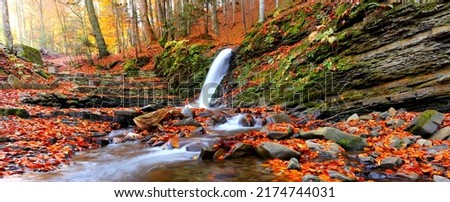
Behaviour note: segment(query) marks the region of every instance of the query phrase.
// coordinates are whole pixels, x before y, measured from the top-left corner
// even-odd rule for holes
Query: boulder
[[[225,117],[221,115],[213,115],[211,118],[206,121],[206,124],[209,126],[214,126],[226,123],[227,121]]]
[[[396,111],[395,108],[391,107],[392,108],[389,108],[388,112],[390,117],[395,117],[397,113],[397,109]]]
[[[364,115],[359,117],[360,120],[368,121],[369,120],[373,120],[374,119],[373,115],[369,114],[368,115]]]
[[[420,135],[424,138],[428,138],[434,133],[435,133],[438,128],[438,127],[443,121],[445,117],[444,114],[441,113],[435,110],[426,110],[420,114],[415,118],[413,120],[410,124],[406,129],[408,131],[416,135]]]
[[[194,118],[194,114],[191,108],[187,107],[184,107],[181,111],[181,113],[186,117],[194,119],[192,118]]]
[[[365,139],[358,136],[348,134],[339,130],[335,128],[329,127],[324,127],[319,129],[305,133],[304,132],[303,136],[310,137],[317,137],[315,138],[321,137],[335,142],[347,150],[355,151],[359,150],[363,150],[365,146],[367,146],[366,140]]]
[[[195,126],[199,127],[202,126],[199,122],[192,118],[187,118],[182,120],[181,120],[175,123],[174,126]]]
[[[306,144],[309,149],[313,151],[317,151],[320,158],[327,159],[334,159],[338,157],[344,149],[343,149],[338,145],[335,143],[330,143],[325,146],[321,144],[317,143],[312,140],[308,140],[307,139]]]
[[[290,126],[289,125],[271,124],[269,128],[269,126],[264,126],[261,131],[267,133],[267,136],[272,139],[283,139],[293,135],[293,133],[294,129]]]
[[[323,180],[319,177],[315,175],[308,174],[304,176],[303,175],[302,181],[305,182],[322,182]]]
[[[351,115],[349,118],[348,117],[346,121],[349,122],[355,120],[359,120],[359,118],[358,114],[354,113],[356,114]]]
[[[29,112],[23,109],[13,108],[0,108],[0,116],[16,116],[22,118],[30,118],[31,116]]]
[[[23,88],[24,86],[22,81],[15,76],[16,75],[10,74],[12,75],[9,75],[7,80],[10,87],[11,86],[13,88],[20,89],[18,88]]]
[[[252,145],[239,142],[240,143],[236,143],[233,147],[230,155],[225,158],[227,158],[231,159],[232,158],[237,158],[246,156],[250,156],[254,154],[255,152],[255,150],[253,146]]]
[[[380,167],[388,169],[393,169],[402,165],[403,164],[403,160],[399,157],[387,157],[382,160],[380,164]]]
[[[421,147],[431,147],[432,145],[432,141],[423,139],[420,139],[415,142]]]
[[[442,176],[436,175],[433,176],[433,181],[436,182],[450,182],[450,179],[447,178]]]
[[[343,174],[339,172],[331,170],[327,170],[328,174],[331,178],[337,179],[344,182],[354,182],[358,180],[354,177],[350,177]]]
[[[266,118],[266,122],[269,123],[292,123],[292,121],[289,116],[289,115],[283,112],[282,113],[274,114],[267,117]]]
[[[31,62],[42,66],[44,64],[42,58],[41,52],[38,50],[29,46],[23,44],[19,44],[14,46],[15,49],[14,49],[17,53],[17,55]]]
[[[379,116],[380,119],[385,119],[389,117],[389,112],[386,111],[386,112],[381,113]]]
[[[248,114],[247,114],[243,116],[238,120],[238,124],[245,127],[253,127],[255,125],[255,121],[252,115]]]
[[[446,126],[448,127],[445,127],[441,129],[435,133],[429,138],[432,140],[444,140],[448,138],[450,138],[450,126]]]
[[[286,146],[277,143],[269,142],[263,142],[256,147],[256,150],[259,156],[266,159],[272,159],[276,158],[280,159],[284,159],[286,160],[294,157],[298,157],[302,154]]]
[[[300,170],[300,166],[299,161],[295,158],[291,158],[288,163],[287,168],[288,169]]]
[[[164,108],[157,111],[139,116],[133,119],[133,120],[138,127],[144,130],[152,130],[153,128],[160,127],[162,122],[175,118],[179,117],[183,118],[184,116],[180,111],[173,108]]]
[[[210,147],[203,147],[201,150],[200,154],[199,155],[199,159],[204,160],[209,159],[213,159],[214,154],[215,156],[216,150],[215,152],[214,148]]]
[[[394,177],[406,179],[408,181],[417,181],[419,177],[419,175],[417,173],[413,172],[407,172],[409,173],[401,172],[397,172],[394,176]]]

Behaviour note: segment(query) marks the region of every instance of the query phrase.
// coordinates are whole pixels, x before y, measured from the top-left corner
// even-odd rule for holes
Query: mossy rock
[[[42,56],[41,55],[40,51],[36,49],[26,45],[22,44],[18,45],[16,45],[15,50],[17,51],[17,55],[24,58],[29,61],[31,62],[42,66],[43,64]]]
[[[426,110],[417,116],[406,129],[408,131],[416,135],[420,135],[424,138],[428,138],[435,132],[436,132],[439,126],[443,121],[445,119],[445,115],[435,110]]]
[[[42,77],[46,79],[49,79],[51,76],[49,74],[42,70],[38,70],[36,73]]]
[[[0,108],[0,115],[3,116],[16,116],[22,118],[30,118],[31,116],[28,111],[24,110],[25,109],[9,108]]]

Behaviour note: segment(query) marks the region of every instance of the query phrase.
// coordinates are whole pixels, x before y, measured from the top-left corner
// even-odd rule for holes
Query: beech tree
[[[85,3],[88,16],[92,29],[92,31],[95,37],[95,39],[99,53],[99,58],[102,58],[107,56],[110,54],[107,49],[107,45],[106,44],[102,33],[100,27],[93,3],[93,0],[85,0]]]
[[[6,41],[6,46],[9,52],[9,53],[13,53],[13,37],[11,31],[9,19],[9,15],[8,8],[7,0],[0,0],[0,6],[2,14],[2,18],[3,26],[4,37]]]

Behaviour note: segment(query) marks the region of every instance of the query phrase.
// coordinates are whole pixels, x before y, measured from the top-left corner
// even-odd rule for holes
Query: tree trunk
[[[262,23],[264,22],[265,15],[264,17],[265,4],[264,0],[259,0],[259,21],[257,22]]]
[[[148,7],[147,0],[138,0],[138,5],[140,13],[140,19],[142,20],[144,35],[146,40],[151,43],[152,42],[156,40],[154,34],[154,32],[151,26],[148,16]]]
[[[85,0],[86,9],[87,9],[88,16],[96,42],[99,53],[99,58],[102,58],[107,56],[110,54],[107,49],[107,45],[106,44],[102,33],[100,27],[93,3],[93,0]]]
[[[275,3],[275,7],[278,8],[279,6],[279,0],[276,0]]]
[[[140,41],[139,36],[138,21],[137,12],[134,0],[131,0],[132,19],[132,28],[131,32],[133,33],[133,32],[135,33],[131,35],[134,37],[135,47],[134,46],[135,51],[135,55],[137,61],[138,56],[138,52],[140,52]]]
[[[247,28],[246,19],[245,14],[246,16],[245,7],[245,0],[243,0],[241,3],[242,16],[243,26],[244,24],[244,29],[245,33],[247,32]]]
[[[236,4],[236,0],[232,0],[232,26],[236,25],[235,24],[235,18]],[[242,4],[243,6],[243,3]]]
[[[208,17],[209,13],[209,1],[211,0],[205,0],[204,7],[205,5],[204,23],[204,33],[206,36],[209,32],[209,25],[208,20],[209,22],[208,18],[209,19]]]
[[[212,19],[211,17],[212,21],[212,28],[214,32],[214,33],[218,38],[219,36],[219,22],[217,14],[217,0],[212,0]]]
[[[117,44],[118,52],[121,53],[123,49],[122,46],[120,34],[120,28],[119,15],[120,15],[117,8],[117,4],[116,0],[111,0],[111,6],[114,13],[115,21],[115,32]]]
[[[149,0],[148,3],[148,8],[149,16],[150,24],[152,28],[153,32],[155,32],[155,31],[156,27],[155,29],[154,15],[153,11],[154,7],[153,8],[152,0]]]
[[[12,53],[13,53],[13,39],[10,26],[9,19],[8,7],[7,0],[0,0],[0,6],[2,14],[2,17],[4,37],[6,41],[6,46],[9,52]]]

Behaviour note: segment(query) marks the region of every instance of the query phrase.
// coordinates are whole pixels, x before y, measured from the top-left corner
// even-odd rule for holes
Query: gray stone
[[[360,120],[366,120],[364,121],[373,120],[374,119],[373,115],[369,114],[368,115],[364,115],[359,117]]]
[[[403,178],[408,180],[409,181],[417,181],[419,177],[419,175],[417,173],[413,172],[406,173],[402,172],[397,172],[395,175],[395,177]]]
[[[374,158],[369,156],[365,157],[366,156],[360,156],[362,157],[358,157],[359,161],[364,164],[368,164],[371,165],[375,163],[375,159]]]
[[[299,161],[295,158],[291,158],[288,163],[287,168],[288,169],[300,170],[300,166]]]
[[[348,117],[346,121],[349,122],[355,120],[359,120],[359,118],[358,114],[354,113],[356,114],[354,114],[349,117]]]
[[[315,175],[308,174],[304,176],[303,175],[302,181],[305,182],[323,182],[323,180],[319,178],[319,177]]]
[[[396,129],[404,125],[405,123],[405,121],[401,119],[399,119],[395,121],[393,125],[392,124],[393,129]]]
[[[267,123],[292,123],[292,121],[289,116],[289,115],[283,112],[284,113],[280,113],[272,115],[271,115],[267,117],[266,118]]]
[[[350,134],[357,134],[359,132],[359,128],[357,127],[350,127],[348,130]]]
[[[175,123],[174,122],[174,126],[195,126],[199,127],[202,126],[199,122],[194,119],[190,118],[186,118],[186,119],[181,120]]]
[[[199,155],[199,159],[204,160],[209,159],[213,159],[213,157],[216,152],[212,147],[207,146],[202,148],[200,153]]]
[[[49,66],[47,69],[48,73],[53,74],[59,73],[58,72],[58,67],[56,66]]]
[[[395,119],[391,119],[386,122],[386,126],[391,126],[395,124],[396,120]]]
[[[430,147],[432,146],[432,142],[430,140],[420,139],[415,142],[421,147]]]
[[[192,119],[194,118],[194,114],[191,108],[187,107],[184,107],[181,111],[181,113],[185,116],[189,118],[193,118]]]
[[[327,147],[321,144],[317,143],[312,140],[308,140],[305,142],[309,149],[313,151],[317,151],[320,158],[330,159],[334,159],[338,157],[343,149],[337,144],[335,143],[330,143],[326,146],[329,146]]]
[[[209,126],[215,126],[217,125],[226,123],[227,121],[225,117],[221,115],[213,115],[211,118],[206,121],[206,124]]]
[[[448,138],[450,138],[450,126],[446,126],[448,127],[445,127],[441,129],[435,133],[429,138],[432,140],[444,140]]]
[[[260,144],[256,147],[257,154],[258,153],[262,158],[271,159],[277,158],[282,159],[289,159],[293,157],[298,157],[302,154],[286,146],[277,143],[269,142],[264,142]]]
[[[255,152],[255,150],[253,146],[252,145],[239,142],[234,145],[230,155],[225,158],[237,158],[246,156],[250,156],[254,154]]]
[[[397,113],[397,109],[396,111],[395,109],[391,107],[388,111],[390,117],[395,117]]]
[[[394,168],[402,165],[403,164],[403,160],[401,158],[397,157],[386,157],[388,158],[384,158],[381,162],[380,167],[389,169],[393,169]]]
[[[289,126],[288,127],[286,130],[282,131],[275,131],[269,130],[269,128],[265,126],[266,127],[263,127],[261,131],[267,133],[267,136],[273,139],[283,139],[288,137],[292,135],[293,135],[293,128]]]
[[[186,151],[195,152],[200,152],[202,151],[202,147],[203,149],[206,145],[200,142],[196,142],[186,145]]]
[[[380,114],[379,117],[379,118],[384,119],[388,118],[389,116],[389,112],[384,112]]]
[[[330,177],[336,179],[340,180],[344,182],[354,182],[358,180],[354,177],[349,177],[339,172],[331,170],[327,170],[328,173]]]
[[[15,75],[11,74],[8,77],[8,84],[13,88],[20,89],[18,88],[23,88],[23,84],[21,80],[20,82],[20,78],[19,80]]]
[[[392,137],[390,140],[390,146],[394,148],[400,149],[401,148],[405,148],[406,146],[406,144],[404,144],[403,140],[397,137]]]
[[[252,115],[248,114],[247,114],[243,116],[238,120],[238,124],[245,127],[253,127],[255,125],[255,121]]]
[[[441,113],[435,110],[426,110],[417,116],[410,124],[406,129],[408,131],[416,135],[420,135],[424,138],[428,138],[434,133],[435,133],[438,127],[443,121],[445,117],[444,114]]]
[[[344,148],[344,149],[349,150],[355,151],[356,150],[363,150],[366,145],[367,147],[367,144],[365,139],[358,136],[348,134],[339,130],[335,128],[329,127],[325,127],[304,134],[302,135],[307,136],[322,137],[328,140],[331,140],[335,142]]]
[[[450,179],[447,178],[442,176],[436,175],[433,176],[433,181],[436,182],[450,182]]]

